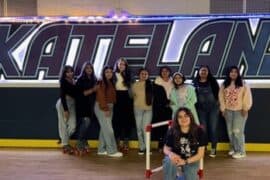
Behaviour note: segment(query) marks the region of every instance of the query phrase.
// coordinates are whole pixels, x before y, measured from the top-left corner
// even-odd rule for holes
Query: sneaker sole
[[[108,155],[108,157],[118,158],[119,157],[123,157],[123,155],[119,156]]]

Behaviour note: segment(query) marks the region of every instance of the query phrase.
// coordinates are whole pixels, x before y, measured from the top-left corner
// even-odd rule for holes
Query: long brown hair
[[[102,71],[102,82],[103,82],[105,86],[105,89],[106,93],[109,86],[109,84],[106,78],[105,73],[107,69],[109,69],[113,71],[113,67],[107,65],[107,66],[104,67]],[[114,79],[114,75],[113,73],[113,77],[109,80],[114,87],[115,84],[115,80],[114,82],[115,77]]]
[[[189,109],[185,107],[180,107],[176,112],[174,118],[172,126],[172,129],[175,136],[178,137],[184,134],[181,130],[180,124],[179,124],[178,120],[178,116],[181,111],[183,111],[190,117],[190,121],[189,132],[191,134],[191,138],[193,142],[197,142],[198,140],[198,130],[199,126],[195,123],[195,120],[193,115],[190,109]]]
[[[123,58],[120,58],[115,62],[114,67],[114,72],[115,72],[120,73],[121,76],[123,77],[123,82],[124,86],[128,87],[129,88],[131,84],[131,75],[127,60]],[[126,67],[124,72],[121,72],[121,74],[118,66],[118,65],[121,61],[124,62]],[[116,76],[113,77],[116,78]]]

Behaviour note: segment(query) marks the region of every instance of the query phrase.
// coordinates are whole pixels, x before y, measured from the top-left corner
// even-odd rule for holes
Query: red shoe
[[[124,145],[121,152],[124,154],[127,154],[129,150],[129,149],[128,145]]]
[[[64,145],[62,150],[64,154],[70,154],[70,155],[74,154],[74,150],[72,146],[68,145]]]

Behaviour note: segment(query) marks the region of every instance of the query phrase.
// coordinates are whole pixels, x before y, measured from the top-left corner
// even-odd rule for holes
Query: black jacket
[[[76,98],[78,92],[77,91],[77,87],[73,84],[69,82],[65,79],[61,79],[63,80],[60,80],[60,96],[64,111],[68,111],[68,108],[66,99],[66,95],[67,95],[73,98]]]
[[[158,122],[167,120],[171,120],[172,116],[172,111],[169,105],[170,103],[170,102],[167,98],[166,92],[164,88],[162,86],[155,84],[153,84],[153,121],[151,122]]]
[[[78,90],[78,94],[76,100],[76,111],[77,117],[81,118],[82,117],[88,117],[92,118],[94,111],[94,106],[96,94],[94,93],[91,94],[87,96],[84,95],[83,92],[92,88],[96,85],[96,81],[94,80],[92,80],[86,77],[80,77],[77,81],[76,85]]]

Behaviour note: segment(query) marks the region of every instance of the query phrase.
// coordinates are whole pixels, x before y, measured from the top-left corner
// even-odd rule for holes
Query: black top
[[[71,96],[69,97],[75,98],[77,94],[77,90],[76,85],[69,82],[65,79],[61,79],[63,80],[60,80],[60,96],[61,100],[64,110],[64,111],[68,111],[68,108],[66,99],[66,95]]]
[[[182,133],[181,136],[176,136],[174,133],[172,128],[168,130],[167,136],[165,142],[166,146],[170,147],[172,151],[173,152],[181,156],[182,159],[186,159],[195,155],[196,155],[199,147],[205,146],[208,144],[207,140],[206,135],[202,128],[198,128],[197,134],[195,139],[193,138],[192,137],[191,133],[185,133],[187,134]]]
[[[153,122],[158,122],[168,120],[170,120],[172,116],[172,111],[169,105],[170,104],[170,100],[167,99],[167,97],[165,89],[161,86],[154,83],[153,86],[153,107],[152,105],[153,111]]]
[[[76,100],[76,113],[78,117],[92,117],[94,109],[94,105],[95,101],[96,93],[91,93],[90,95],[86,96],[82,93],[86,90],[88,90],[92,88],[96,85],[96,80],[93,80],[86,77],[80,77],[77,81],[76,85],[78,90],[78,94]]]

